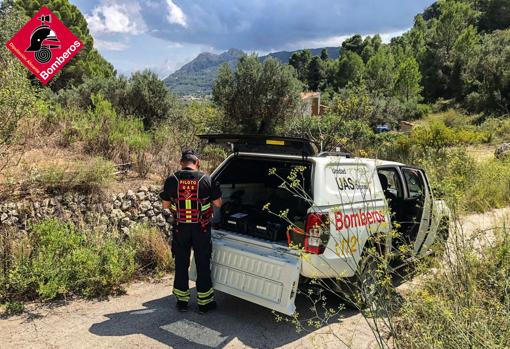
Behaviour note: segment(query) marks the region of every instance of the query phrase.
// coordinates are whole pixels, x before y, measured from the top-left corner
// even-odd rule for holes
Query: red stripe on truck
[[[336,231],[346,229],[364,226],[371,225],[371,224],[384,222],[386,221],[384,214],[380,211],[376,210],[365,212],[359,210],[359,212],[346,213],[338,212],[334,212],[335,218]]]

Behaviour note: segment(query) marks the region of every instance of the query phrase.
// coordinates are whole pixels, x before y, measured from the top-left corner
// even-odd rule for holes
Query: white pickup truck
[[[433,198],[426,174],[422,169],[395,162],[353,157],[349,154],[317,152],[315,146],[306,140],[295,138],[224,135],[201,136],[210,144],[229,143],[233,152],[212,174],[212,178],[221,184],[224,206],[216,212],[212,231],[213,249],[211,265],[213,282],[215,289],[288,315],[295,313],[295,299],[300,279],[352,277],[356,271],[368,239],[375,232],[388,233],[397,225],[404,241],[392,241],[389,233],[387,248],[403,243],[412,244],[417,255],[426,253],[437,237],[447,238],[449,211],[444,202]],[[281,187],[282,182],[298,165],[302,191],[314,202],[304,200]],[[301,252],[295,248],[292,231],[287,229],[289,220],[302,233]],[[274,215],[264,214],[263,208],[268,202],[272,211],[287,211],[287,219],[279,222]]]

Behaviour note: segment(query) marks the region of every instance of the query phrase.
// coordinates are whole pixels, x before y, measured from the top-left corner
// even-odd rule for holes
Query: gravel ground
[[[292,324],[282,322],[276,323],[274,315],[269,310],[222,293],[217,293],[219,309],[203,316],[194,311],[196,306],[193,302],[188,313],[178,313],[174,308],[175,299],[171,295],[171,278],[158,283],[139,282],[128,287],[127,294],[104,301],[72,301],[64,305],[43,306],[29,305],[27,313],[21,316],[0,320],[0,348],[139,348],[218,348],[306,348],[313,347],[338,348],[344,347],[367,348],[374,344],[370,328],[362,316],[354,310],[345,310],[341,315],[342,319],[333,325],[316,330],[310,333],[297,333]],[[307,308],[305,299],[299,298],[298,309]],[[339,345],[339,341],[332,333],[342,338],[347,345]]]

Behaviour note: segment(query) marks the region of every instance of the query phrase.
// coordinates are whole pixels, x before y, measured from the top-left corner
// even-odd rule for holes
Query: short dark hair
[[[185,149],[187,150],[182,151],[181,159],[180,161],[185,163],[189,163],[190,162],[194,164],[199,160],[199,154],[194,151],[195,150],[189,149]]]

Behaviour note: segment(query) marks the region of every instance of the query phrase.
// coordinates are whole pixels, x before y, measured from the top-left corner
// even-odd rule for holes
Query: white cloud
[[[169,48],[182,48],[185,46],[182,43],[178,42],[169,42],[167,46]]]
[[[172,0],[166,0],[168,8],[168,12],[167,19],[170,23],[179,25],[183,27],[187,27],[187,18],[186,16],[180,7],[175,4]]]
[[[304,48],[332,47],[341,46],[342,42],[350,37],[356,33],[351,34],[345,35],[332,36],[321,38],[306,40],[302,40],[285,45],[283,49],[293,50]],[[382,37],[381,38],[384,43],[389,43],[393,38],[401,35],[408,30],[399,30],[397,31],[392,31],[378,34]],[[376,34],[372,34],[363,35],[362,34],[363,38],[367,36],[373,36]],[[270,51],[277,51],[282,49],[282,48],[276,48]]]
[[[119,42],[105,40],[99,39],[95,39],[94,41],[94,45],[97,49],[109,51],[122,51],[128,48],[129,47],[127,44]]]
[[[188,62],[184,61],[177,61],[169,59],[165,59],[164,61],[157,65],[152,65],[149,69],[153,71],[162,79],[166,78],[169,75],[175,71],[181,66]]]
[[[408,29],[404,30],[402,30],[391,32],[386,33],[382,33],[380,34],[381,38],[384,43],[388,43],[390,42],[392,38],[399,36],[400,36],[405,33]]]
[[[91,16],[85,16],[90,29],[93,33],[124,33],[137,34],[145,30],[145,25],[140,14],[140,7],[137,2],[129,2],[121,4],[109,2],[107,3],[103,3],[93,9]]]

